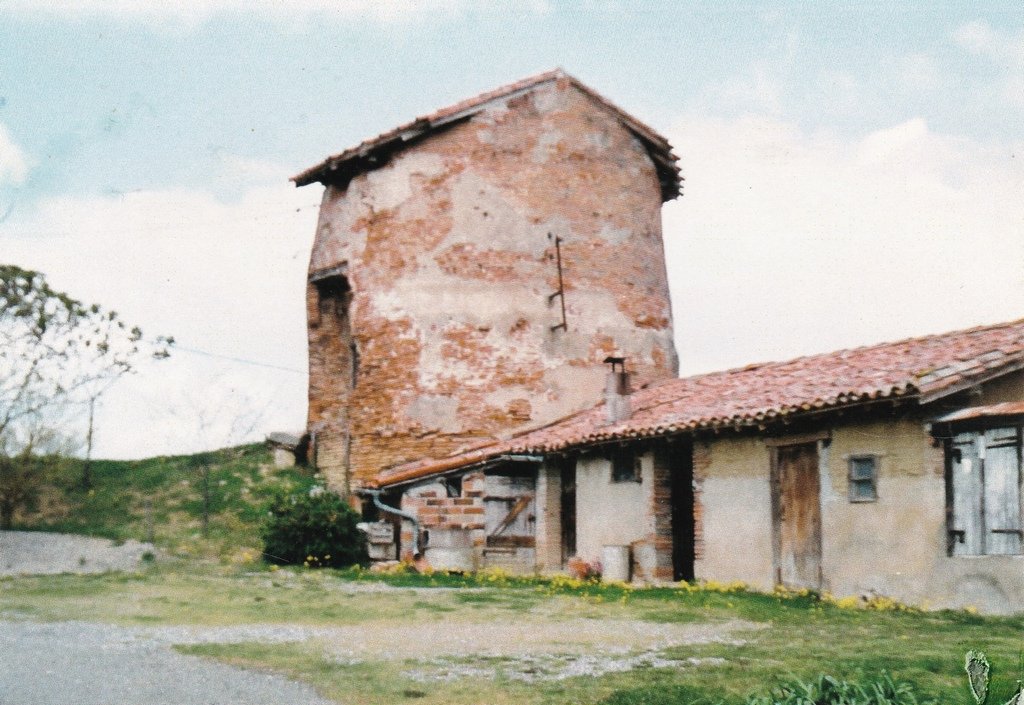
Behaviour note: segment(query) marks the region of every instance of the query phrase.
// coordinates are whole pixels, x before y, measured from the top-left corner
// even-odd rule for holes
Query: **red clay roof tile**
[[[299,187],[318,181],[323,183],[346,182],[358,173],[383,165],[393,152],[403,149],[409,142],[455,121],[468,117],[481,110],[492,101],[508,98],[534,89],[543,84],[561,80],[569,83],[609,111],[645,145],[657,170],[662,186],[662,198],[666,201],[676,198],[680,193],[682,179],[675,155],[667,139],[561,69],[557,69],[526,78],[417,118],[327,158],[318,164],[302,172],[291,179]]]
[[[632,417],[614,425],[606,425],[603,403],[548,425],[444,459],[427,459],[385,470],[376,477],[379,485],[389,485],[475,464],[506,454],[541,453],[618,439],[648,437],[703,429],[752,427],[785,416],[891,397],[911,397],[925,403],[1002,369],[1010,370],[1024,365],[1024,319],[1011,322],[804,357],[782,362],[759,363],[740,368],[667,381],[632,393]]]

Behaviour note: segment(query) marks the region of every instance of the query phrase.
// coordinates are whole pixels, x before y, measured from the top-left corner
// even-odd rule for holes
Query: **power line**
[[[308,371],[278,365],[231,356],[219,354],[182,346],[176,344],[170,349],[173,351],[179,351],[186,352],[202,356],[226,360],[243,364],[267,368],[299,374],[306,375]]]

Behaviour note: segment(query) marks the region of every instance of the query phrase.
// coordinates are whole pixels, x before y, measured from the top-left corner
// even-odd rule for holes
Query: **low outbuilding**
[[[1021,495],[1021,440],[1024,421],[1024,320],[671,380],[632,391],[625,361],[613,359],[603,403],[554,423],[447,457],[405,464],[379,473],[375,483],[387,503],[417,517],[423,558],[436,567],[466,569],[496,566],[527,572],[558,572],[575,562],[641,581],[692,579],[738,580],[766,590],[776,585],[829,591],[837,595],[882,595],[912,603],[1010,612],[1024,606],[1024,530]],[[402,547],[411,547],[412,522],[405,522]]]

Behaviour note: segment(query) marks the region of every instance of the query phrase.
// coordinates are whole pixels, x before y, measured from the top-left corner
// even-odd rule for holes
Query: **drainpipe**
[[[419,558],[419,545],[420,525],[417,517],[413,514],[394,507],[386,505],[380,500],[381,490],[373,489],[359,489],[355,493],[366,495],[372,498],[374,506],[383,511],[393,514],[413,522],[412,547],[412,551],[414,559]]]

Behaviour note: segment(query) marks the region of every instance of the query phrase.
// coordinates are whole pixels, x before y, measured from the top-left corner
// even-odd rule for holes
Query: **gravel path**
[[[183,626],[137,627],[133,632],[148,639],[168,644],[240,643],[245,642],[277,643],[316,640],[322,642],[327,653],[345,660],[398,660],[444,656],[519,656],[550,653],[624,652],[641,649],[659,650],[678,645],[714,643],[739,644],[745,643],[732,637],[733,631],[755,629],[761,625],[739,621],[716,623],[679,624],[617,619],[571,619],[562,621],[536,621],[469,623],[445,620],[394,624],[377,622],[347,626],[315,627],[291,624],[253,624],[217,627]]]
[[[138,569],[144,553],[156,551],[151,544],[130,540],[118,545],[109,540],[70,534],[16,531],[0,531],[0,575],[79,573],[88,573]]]
[[[279,676],[244,670],[200,658],[181,655],[170,649],[168,640],[146,635],[146,630],[77,622],[41,623],[3,620],[0,624],[0,704],[9,705],[141,705],[330,705],[309,687]]]

